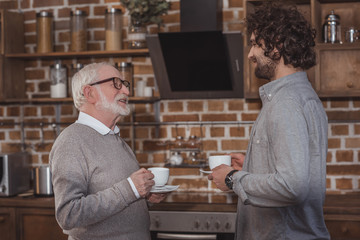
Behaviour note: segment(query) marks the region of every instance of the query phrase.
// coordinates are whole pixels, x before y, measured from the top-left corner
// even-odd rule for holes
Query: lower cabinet
[[[326,225],[331,236],[331,240],[359,240],[360,238],[360,216],[358,215],[337,215],[333,214],[335,215],[325,215],[325,219]]]
[[[55,217],[54,209],[38,208],[0,208],[0,232],[1,236],[0,239],[5,240],[65,240],[68,238],[67,235],[63,234],[62,230],[57,223]]]
[[[15,219],[15,209],[13,208],[0,208],[0,235],[2,240],[16,240],[16,236]]]

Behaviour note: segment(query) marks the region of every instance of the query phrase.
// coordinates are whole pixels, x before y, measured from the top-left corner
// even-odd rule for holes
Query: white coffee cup
[[[229,155],[217,155],[213,156],[210,156],[209,159],[209,166],[211,170],[216,167],[222,164],[224,164],[230,166],[231,166],[231,156]]]
[[[168,182],[169,174],[169,168],[157,167],[148,168],[148,170],[152,172],[154,176],[153,180],[155,181],[155,185],[156,187],[160,187],[164,186]]]

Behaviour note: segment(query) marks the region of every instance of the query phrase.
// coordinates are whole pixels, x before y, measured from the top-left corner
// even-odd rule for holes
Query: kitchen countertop
[[[172,192],[164,201],[158,204],[150,204],[150,211],[196,211],[225,212],[236,212],[237,196],[231,192],[227,193],[219,192]],[[324,206],[324,214],[343,214],[360,215],[360,193],[352,193],[343,195],[331,194],[327,195]],[[23,196],[6,197],[0,197],[0,207],[17,207],[40,208],[54,208],[54,197],[36,197],[32,195],[21,197]]]

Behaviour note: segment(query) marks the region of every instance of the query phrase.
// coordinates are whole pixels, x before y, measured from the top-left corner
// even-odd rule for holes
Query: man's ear
[[[85,86],[84,86],[83,90],[83,94],[85,98],[86,98],[89,103],[95,103],[96,101],[96,94],[93,87],[92,87],[88,85],[87,85]]]

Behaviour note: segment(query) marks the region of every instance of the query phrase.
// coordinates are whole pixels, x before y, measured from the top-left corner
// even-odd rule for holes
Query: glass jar
[[[53,98],[63,98],[67,97],[67,70],[66,66],[61,64],[62,63],[54,63],[56,64],[50,66],[50,78],[51,82],[50,91],[50,96]]]
[[[53,14],[50,12],[42,11],[36,14],[36,18],[37,26],[36,24],[37,38],[37,52],[39,53],[43,53],[52,52],[54,47],[53,22]]]
[[[334,13],[334,10],[332,10],[329,15],[326,16],[325,20],[326,20],[324,24],[323,25],[323,34],[324,42],[327,43],[341,43],[341,34],[340,17]]]
[[[188,140],[187,142],[187,146],[185,147],[193,149],[198,149],[200,147],[200,143],[197,137],[198,136],[192,135],[191,135]]]
[[[145,48],[147,47],[146,40],[146,32],[147,34],[146,28],[143,24],[138,21],[133,21],[129,28],[128,34],[129,48],[132,49],[138,49]]]
[[[133,93],[133,84],[134,86],[133,79],[133,66],[131,62],[118,62],[120,63],[116,63],[115,66],[119,71],[124,81],[125,80],[126,80],[130,82],[130,86],[129,91],[130,91],[129,96],[134,96]]]
[[[177,136],[175,141],[173,143],[173,149],[179,149],[184,148],[184,138],[181,136]]]
[[[85,66],[81,63],[75,63],[70,65],[69,75],[68,82],[68,96],[71,97],[73,96],[72,91],[72,79],[75,74],[76,73],[84,67]]]
[[[172,156],[170,158],[170,164],[173,165],[181,165],[183,162],[183,158],[181,154],[179,153],[181,152],[174,152]]]
[[[87,49],[87,27],[86,16],[86,12],[81,10],[74,10],[76,11],[71,11],[70,27],[71,31],[71,40],[70,51],[86,51]]]
[[[105,50],[109,51],[114,50],[121,50],[122,48],[122,29],[123,25],[122,16],[122,11],[121,9],[113,8],[109,8],[111,9],[106,9],[105,14]]]

